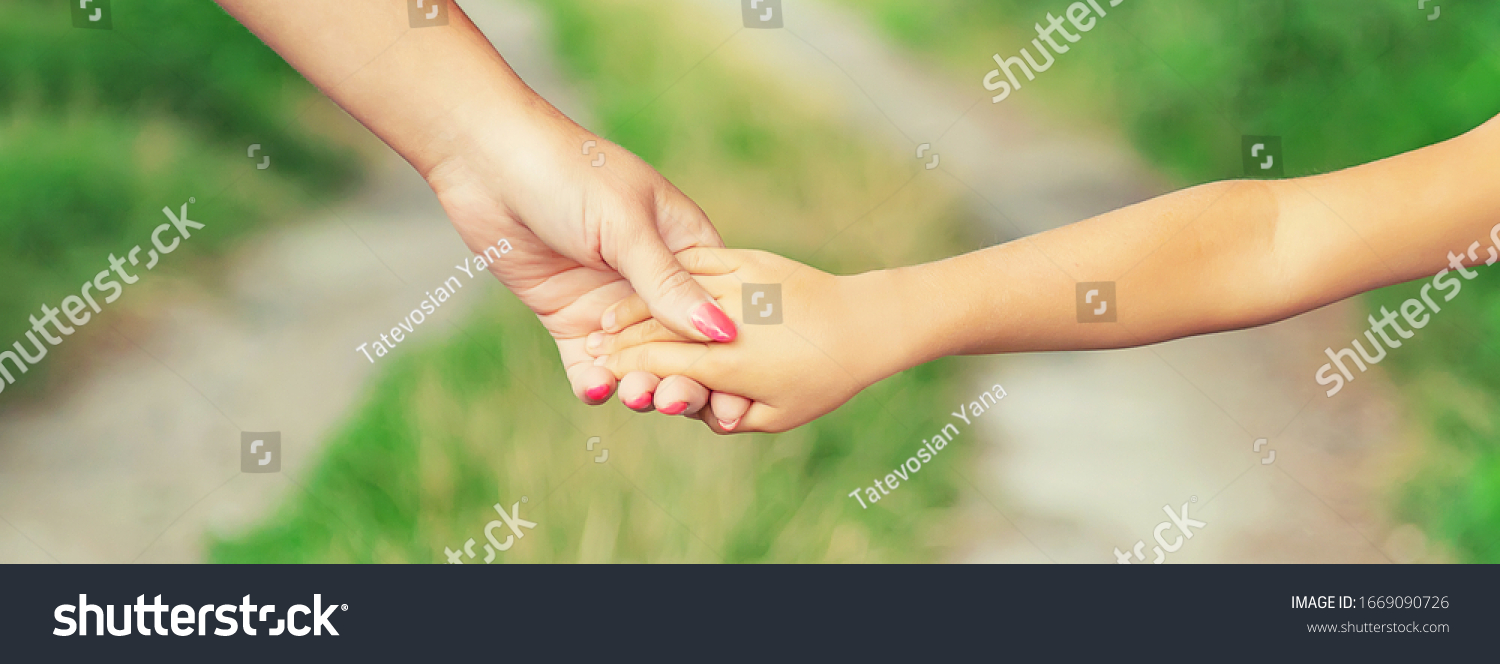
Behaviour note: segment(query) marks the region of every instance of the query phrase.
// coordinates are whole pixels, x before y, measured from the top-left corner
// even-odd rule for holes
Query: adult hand
[[[232,14],[354,117],[379,136],[429,180],[468,246],[476,251],[507,238],[516,250],[490,269],[536,313],[557,341],[574,393],[593,404],[605,401],[615,386],[614,376],[593,364],[583,348],[589,333],[599,330],[603,309],[635,289],[650,305],[653,315],[680,335],[702,341],[731,341],[736,327],[673,258],[673,250],[723,244],[700,209],[641,160],[579,128],[526,86],[457,5],[449,3],[447,24],[427,27],[413,25],[405,0],[217,0]],[[708,391],[691,380],[628,375],[628,404],[645,410],[641,397],[652,392],[673,410],[696,411],[709,402]],[[596,168],[581,149],[587,140],[596,140],[608,162]],[[745,400],[719,395],[712,403],[730,413],[748,410]]]
[[[597,137],[556,113],[539,113],[522,123],[498,124],[469,135],[463,148],[428,173],[428,179],[465,242],[478,254],[503,237],[516,249],[488,268],[534,312],[556,340],[576,396],[590,403],[601,403],[615,390],[615,375],[596,364],[586,348],[590,334],[599,332],[605,308],[636,291],[661,323],[683,337],[706,342],[730,342],[738,334],[735,325],[678,262],[674,253],[693,247],[723,247],[722,240],[700,208],[644,162],[618,146]],[[655,407],[669,414],[695,414],[710,403],[709,392],[694,381],[678,378],[661,381],[645,373],[625,378],[620,399],[639,411]],[[750,407],[748,401],[723,394],[712,400],[712,411],[731,425]],[[592,141],[589,157],[583,154],[582,145]],[[593,166],[599,153],[605,154],[604,164]]]

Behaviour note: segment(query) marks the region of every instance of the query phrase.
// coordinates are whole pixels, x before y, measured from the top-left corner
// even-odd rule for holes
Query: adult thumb
[[[737,329],[734,323],[680,263],[653,228],[649,227],[643,232],[633,237],[635,241],[616,250],[616,268],[630,283],[632,287],[648,305],[654,318],[680,335],[700,341],[730,342],[737,337]]]

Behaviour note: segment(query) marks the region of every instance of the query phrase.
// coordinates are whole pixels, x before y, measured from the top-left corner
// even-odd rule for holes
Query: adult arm
[[[727,341],[736,337],[736,326],[678,264],[673,254],[689,247],[722,247],[722,241],[701,209],[644,162],[577,125],[529,88],[454,2],[448,3],[448,26],[412,28],[406,2],[400,0],[219,0],[219,4],[267,43],[316,86],[398,152],[429,181],[468,246],[478,254],[504,237],[518,250],[488,268],[535,311],[557,341],[576,395],[589,402],[607,400],[616,378],[593,364],[583,347],[585,335],[596,330],[604,307],[634,290],[650,303],[652,314],[677,333],[697,341]],[[610,155],[604,168],[593,167],[581,148],[591,140]],[[743,400],[714,398],[714,406],[745,407]]]

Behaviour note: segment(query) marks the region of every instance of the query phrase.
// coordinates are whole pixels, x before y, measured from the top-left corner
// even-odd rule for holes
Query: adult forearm
[[[454,3],[449,3],[449,23],[445,26],[414,28],[409,26],[406,2],[399,0],[218,0],[219,4],[264,41],[321,90],[403,156],[423,175],[476,142],[475,132],[496,132],[544,118],[562,118],[556,110],[530,90]]]

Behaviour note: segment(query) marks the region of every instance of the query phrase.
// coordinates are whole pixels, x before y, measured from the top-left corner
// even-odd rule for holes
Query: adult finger
[[[655,375],[644,372],[633,372],[621,378],[617,391],[620,401],[629,408],[638,412],[649,412],[653,409],[655,392],[661,382]]]
[[[737,336],[737,329],[734,323],[679,262],[663,241],[656,228],[642,223],[616,236],[612,241],[622,243],[605,251],[605,255],[614,257],[614,267],[623,275],[648,306],[653,317],[684,337],[698,341],[729,342]]]
[[[654,403],[658,411],[667,415],[683,415],[691,417],[696,415],[707,405],[709,398],[709,391],[698,382],[676,375],[664,379],[655,391]]]
[[[752,405],[752,401],[744,397],[722,392],[712,392],[710,399],[710,408],[716,422],[720,428],[727,432],[733,432],[740,424]]]
[[[725,244],[705,212],[692,200],[670,183],[666,183],[666,187],[658,195],[659,203],[656,218],[659,232],[669,250],[675,253],[698,247],[724,248]]]
[[[591,363],[580,363],[568,367],[568,375],[576,397],[591,405],[597,405],[606,402],[614,391],[617,382],[614,374],[604,367],[595,366]]]
[[[737,433],[763,432],[768,433],[781,433],[791,428],[787,423],[781,410],[763,403],[756,402],[752,404],[750,409],[743,418],[740,426],[736,429]]]
[[[698,417],[713,431],[721,435],[764,432],[778,433],[791,428],[786,426],[781,411],[769,405],[757,402],[748,402],[750,406],[733,430],[725,428],[720,420],[720,414],[716,412],[711,399],[709,406],[699,413]]]

